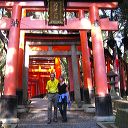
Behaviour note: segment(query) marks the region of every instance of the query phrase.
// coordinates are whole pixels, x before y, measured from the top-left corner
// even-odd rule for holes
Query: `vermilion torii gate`
[[[113,21],[108,21],[110,20],[106,18],[104,19],[100,19],[99,16],[99,9],[102,8],[110,9],[118,7],[116,2],[98,3],[76,2],[67,2],[67,11],[70,10],[74,10],[78,12],[79,14],[79,18],[69,19],[67,19],[67,23],[63,26],[48,26],[44,20],[32,19],[28,17],[21,18],[21,13],[23,8],[27,9],[28,8],[30,9],[37,8],[45,11],[45,7],[44,2],[6,2],[0,1],[0,7],[11,8],[12,10],[12,14],[11,18],[7,18],[3,17],[0,21],[0,29],[3,30],[10,30],[9,33],[9,41],[7,54],[6,65],[6,73],[4,85],[4,95],[3,99],[2,104],[1,118],[12,118],[16,117],[16,97],[17,75],[17,63],[19,59],[18,56],[19,42],[20,34],[20,30],[79,30],[80,32],[81,43],[82,51],[82,58],[84,78],[84,82],[86,90],[90,89],[91,91],[91,86],[90,71],[89,60],[86,31],[91,31],[92,43],[93,50],[94,66],[95,83],[96,89],[96,95],[95,99],[96,109],[96,116],[111,116],[112,114],[112,109],[111,98],[108,92],[107,81],[105,66],[103,43],[102,37],[101,30],[106,30],[108,31],[113,30],[117,30],[118,26],[117,22]],[[85,19],[84,16],[84,12],[85,10],[89,12],[89,19]],[[76,48],[72,47],[73,54],[76,54],[74,49]],[[79,102],[76,96],[76,100],[78,104]],[[76,79],[74,82],[78,83],[77,82]],[[73,71],[74,75],[75,71]]]
[[[69,76],[70,79],[74,80],[74,83],[75,84],[70,83],[70,89],[69,89],[72,94],[75,92],[75,99],[78,103],[79,102],[81,101],[80,94],[80,85],[79,81],[80,75],[78,75],[80,72],[78,66],[79,68],[78,60],[78,56],[82,55],[81,54],[80,45],[80,38],[79,34],[72,34],[74,35],[68,34],[58,34],[60,35],[54,34],[27,34],[27,32],[25,37],[26,43],[27,46],[28,44],[29,49],[27,53],[29,57],[30,58],[34,57],[38,58],[42,57],[64,57],[72,59],[69,61],[69,65],[71,62],[71,66],[67,69],[70,71]],[[55,59],[55,67],[56,77],[59,78],[60,70],[60,64],[57,64],[56,58]],[[75,72],[75,73],[71,79],[71,76],[73,70]],[[89,96],[87,96],[85,101],[88,101]],[[25,90],[27,90],[27,87],[24,91],[24,95],[26,95]],[[24,77],[24,80],[27,81],[27,78]],[[26,88],[27,86],[27,82],[25,86]],[[72,67],[74,69],[72,70],[71,70]],[[76,83],[75,81],[76,79],[77,81]],[[74,89],[73,87],[72,85],[74,85]],[[73,52],[75,51],[75,53]],[[29,67],[28,65],[27,67]],[[77,70],[78,68],[78,72]],[[75,47],[75,50],[74,49]],[[27,72],[26,73],[27,75]],[[76,73],[77,72],[79,73]],[[79,104],[80,106],[80,103]]]

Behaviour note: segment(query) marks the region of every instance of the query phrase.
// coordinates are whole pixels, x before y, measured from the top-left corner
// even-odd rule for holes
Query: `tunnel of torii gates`
[[[95,95],[96,116],[112,116],[112,108],[111,97],[108,91],[106,69],[103,42],[101,31],[114,31],[118,30],[118,23],[115,21],[111,21],[107,18],[101,19],[99,17],[99,9],[103,8],[106,9],[113,9],[117,7],[119,3],[113,2],[102,3],[72,2],[67,2],[66,12],[77,12],[79,17],[72,19],[67,19],[67,23],[62,26],[49,26],[45,20],[35,19],[31,19],[30,17],[26,17],[26,11],[47,11],[43,1],[37,2],[6,2],[0,1],[0,6],[12,10],[11,18],[3,17],[0,21],[0,30],[9,30],[9,40],[7,53],[6,64],[6,73],[4,83],[4,94],[2,98],[1,118],[12,118],[17,117],[17,96],[18,98],[19,104],[25,104],[28,98],[34,96],[38,93],[39,94],[44,94],[46,90],[44,89],[46,82],[49,78],[49,74],[51,70],[55,70],[58,78],[61,73],[60,62],[60,57],[66,57],[68,62],[68,66],[70,82],[70,91],[74,91],[75,100],[79,107],[81,103],[80,89],[79,74],[79,70],[78,60],[80,55],[82,55],[82,65],[84,86],[86,94],[86,101],[89,101],[89,95],[93,89],[91,70],[94,64],[94,71]],[[68,34],[66,35],[42,35],[26,33],[25,34],[26,30],[65,30],[72,31],[79,30],[79,35]],[[93,64],[90,60],[90,49],[88,46],[87,32],[90,31],[92,40]],[[89,12],[89,19],[84,18],[85,12]]]

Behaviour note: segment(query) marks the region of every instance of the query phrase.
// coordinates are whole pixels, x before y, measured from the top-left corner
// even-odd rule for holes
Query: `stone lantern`
[[[119,96],[117,94],[115,90],[115,86],[116,82],[115,79],[118,75],[115,73],[113,72],[115,71],[110,71],[107,75],[108,79],[109,77],[110,82],[108,82],[111,86],[110,94],[112,99],[119,99]]]

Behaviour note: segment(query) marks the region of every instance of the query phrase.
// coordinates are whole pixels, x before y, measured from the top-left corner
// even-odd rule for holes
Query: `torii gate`
[[[44,2],[36,2],[38,1],[30,2],[6,2],[0,1],[0,7],[3,7],[8,8],[6,7],[12,8],[12,14],[11,18],[5,18],[3,17],[0,21],[0,29],[5,30],[10,30],[9,35],[9,41],[7,54],[6,65],[6,73],[4,85],[4,95],[3,99],[2,104],[1,118],[15,118],[16,116],[16,83],[17,69],[18,51],[19,43],[18,45],[20,34],[20,30],[75,30],[80,30],[81,40],[82,54],[82,58],[84,77],[84,83],[87,89],[87,91],[91,84],[90,75],[90,71],[87,40],[87,35],[86,31],[91,29],[92,43],[93,50],[94,66],[94,70],[96,89],[96,95],[95,99],[96,109],[96,116],[111,116],[112,114],[112,107],[110,94],[108,92],[107,84],[107,80],[105,66],[105,62],[103,44],[101,30],[118,30],[118,26],[117,22],[113,21],[109,21],[109,19],[100,19],[99,16],[99,9],[102,8],[116,8],[118,4],[116,2],[98,3],[76,2],[67,2],[67,9],[75,9],[80,12],[79,13],[79,18],[75,18],[70,20],[67,20],[67,24],[63,26],[49,26],[45,24],[45,20],[39,20],[35,19],[35,20],[28,17],[21,18],[21,14],[22,8],[44,8]],[[85,9],[89,11],[89,14],[90,20],[84,18],[84,11]],[[79,96],[75,96],[77,103],[79,103]],[[77,86],[77,82],[78,81],[74,80],[75,86],[74,84],[75,88]],[[72,50],[74,54],[75,52],[75,48],[73,46]],[[73,75],[77,72],[73,71]],[[88,68],[88,73],[87,71]]]
[[[43,56],[48,57],[46,56],[63,57],[67,57],[71,58],[71,61],[69,63],[72,63],[71,66],[67,69],[70,70],[73,66],[73,68],[75,71],[76,72],[78,66],[78,73],[79,71],[79,67],[77,61],[76,61],[79,55],[81,54],[80,50],[80,35],[78,34],[72,34],[74,35],[69,34],[63,35],[65,34],[60,35],[62,34],[57,35],[55,34],[25,34],[25,36],[26,46],[30,48],[29,49],[25,55],[25,56],[29,56],[30,58],[34,56]],[[74,80],[75,78],[77,81],[77,83],[75,83],[77,86],[77,88],[75,88],[75,94],[78,93],[77,96],[78,99],[80,99],[80,91],[77,90],[80,90],[80,82],[78,81],[81,76],[76,73],[75,74],[72,79],[70,74],[73,72],[71,70],[69,74],[69,78]],[[56,64],[55,68],[56,76],[57,77],[58,77],[60,73],[60,69],[58,64]],[[74,94],[74,86],[71,86],[75,84],[70,83],[70,90],[69,88],[70,93]],[[72,45],[75,45],[76,49],[75,52],[77,56],[76,56],[73,54],[71,49]],[[24,96],[28,94],[27,93],[25,90],[27,90],[27,82],[26,85],[23,86],[26,87],[23,92]],[[26,77],[24,77],[24,78],[26,82],[28,78]],[[25,76],[27,76],[27,70],[24,75]],[[24,97],[23,101],[25,100],[27,96],[25,97]],[[75,64],[73,61],[73,63],[72,62],[75,58]],[[73,94],[71,97],[74,97]],[[57,65],[58,68],[56,68]],[[86,100],[88,98],[87,96]],[[27,62],[26,60],[25,62]],[[27,67],[29,67],[28,65]],[[75,98],[71,98],[73,99]]]

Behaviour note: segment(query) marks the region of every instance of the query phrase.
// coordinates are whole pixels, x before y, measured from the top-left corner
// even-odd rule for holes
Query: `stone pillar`
[[[80,88],[82,88],[81,78],[80,69],[80,56],[77,56],[78,69],[78,76],[79,80]]]
[[[80,106],[81,108],[81,102],[80,89],[79,81],[78,74],[78,66],[77,57],[76,50],[77,52],[76,47],[77,46],[73,45],[71,47],[71,53],[72,63],[73,73],[74,87],[74,92],[75,100],[79,108]]]
[[[17,77],[17,72],[18,66],[17,68],[18,52],[19,47],[20,31],[20,27],[21,13],[22,9],[21,6],[17,5],[14,5],[12,9],[11,26],[9,33],[9,40],[7,53],[6,64],[6,68],[4,84],[4,96],[2,98],[1,118],[13,118],[17,117],[17,99],[16,95]]]
[[[95,102],[96,110],[96,114],[97,118],[99,116],[111,116],[112,114],[112,106],[111,97],[109,93],[108,94],[107,79],[106,70],[105,61],[104,52],[102,36],[101,29],[99,21],[99,11],[95,4],[94,5],[90,7],[89,12],[90,10],[90,18],[92,26],[91,30],[92,42],[93,55],[94,61],[94,74],[95,78],[96,92]]]
[[[83,100],[83,88],[81,79],[80,68],[80,61],[79,63],[80,59],[80,56],[77,56],[78,68],[78,77],[80,88],[81,100],[82,102]]]
[[[18,63],[17,78],[17,86],[16,93],[18,100],[18,105],[21,105],[23,101],[23,96],[22,81],[23,67],[24,53],[24,44],[25,40],[24,42],[25,37],[25,33],[22,29],[20,32],[20,41],[19,48],[18,59]],[[26,15],[26,9],[22,9],[22,17],[25,17]]]
[[[68,73],[70,86],[69,88],[71,101],[74,101],[74,85],[73,76],[72,63],[71,57],[67,57],[68,65]]]
[[[27,43],[26,42],[25,48],[24,59],[23,68],[23,72],[22,81],[23,85],[22,83],[23,93],[23,104],[26,104],[28,99],[28,78],[29,64],[29,47]]]

